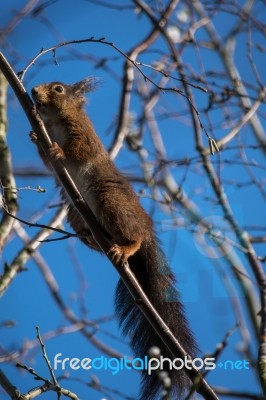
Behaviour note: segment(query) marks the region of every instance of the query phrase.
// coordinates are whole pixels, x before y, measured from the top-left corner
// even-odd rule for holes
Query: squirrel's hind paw
[[[133,242],[128,245],[120,246],[116,244],[112,246],[108,253],[115,264],[127,262],[128,258],[133,255],[140,249],[141,243],[141,239],[138,240]]]
[[[115,264],[124,263],[126,262],[128,257],[124,253],[121,247],[120,246],[115,244],[111,248],[108,252],[107,254],[110,255],[111,259]]]

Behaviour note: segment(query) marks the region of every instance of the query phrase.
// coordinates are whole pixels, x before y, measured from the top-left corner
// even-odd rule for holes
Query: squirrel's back
[[[110,159],[83,108],[85,100],[84,93],[91,91],[93,82],[88,79],[72,85],[67,85],[57,82],[41,85],[33,88],[32,93],[38,110],[44,121],[53,142],[50,155],[58,159],[62,159],[81,193],[91,209],[100,225],[113,241],[114,245],[111,249],[115,261],[125,261],[129,258],[129,264],[139,283],[154,307],[188,354],[194,357],[196,350],[196,346],[181,304],[178,293],[175,288],[175,280],[155,237],[153,229],[152,221],[140,204],[137,196],[129,183],[119,172]],[[116,289],[116,312],[124,333],[129,337],[135,356],[141,358],[147,356],[150,348],[156,346],[160,349],[162,356],[173,359],[174,357],[137,306],[121,278]],[[93,248],[99,250],[88,227],[73,205],[69,205],[68,219],[74,229],[78,234],[82,234],[84,243]],[[140,400],[154,400],[160,389],[160,383],[158,373],[154,372],[151,376],[144,372]],[[189,380],[184,370],[168,370],[172,383],[173,389],[179,396],[189,385]],[[65,200],[69,202],[67,195],[63,192]]]

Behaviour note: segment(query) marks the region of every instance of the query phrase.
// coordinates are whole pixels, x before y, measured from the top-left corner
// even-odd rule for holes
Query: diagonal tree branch
[[[187,354],[152,305],[133,274],[128,263],[121,264],[113,264],[123,280],[137,305],[165,344],[174,356],[184,358]],[[76,187],[71,177],[66,169],[61,162],[57,161],[51,163],[58,180],[65,189],[70,197],[77,210],[88,225],[97,243],[112,263],[108,253],[112,245],[109,239],[105,236],[91,211]],[[14,91],[30,122],[33,129],[37,134],[44,153],[50,148],[51,142],[44,125],[24,87],[2,53],[0,53],[0,68],[6,77]],[[218,398],[212,389],[196,369],[192,368],[191,370],[186,369],[186,372],[192,381],[196,383],[197,391],[207,400],[217,400]]]

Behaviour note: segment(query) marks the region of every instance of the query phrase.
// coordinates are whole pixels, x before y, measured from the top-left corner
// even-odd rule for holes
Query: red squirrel
[[[76,185],[100,225],[112,240],[114,244],[110,251],[112,259],[116,262],[129,260],[130,267],[150,301],[186,351],[192,356],[196,354],[196,344],[187,321],[177,292],[174,286],[175,280],[156,238],[151,219],[140,204],[137,196],[129,183],[116,168],[95,131],[91,122],[84,109],[85,100],[85,94],[92,91],[95,82],[93,78],[88,78],[77,83],[70,85],[59,82],[46,83],[32,88],[32,95],[38,111],[45,125],[53,145],[48,151],[48,158],[58,159],[62,160]],[[128,336],[134,353],[136,357],[145,358],[152,346],[159,347],[163,357],[174,358],[135,303],[121,278],[116,289],[115,302],[115,310],[124,334]],[[63,199],[69,205],[67,218],[74,231],[83,237],[82,241],[92,248],[102,251],[94,240],[88,227],[71,202],[67,194],[62,190]],[[139,400],[153,400],[160,393],[161,385],[156,373],[149,375],[144,371],[142,375],[142,385]],[[177,371],[173,369],[168,371],[172,384],[173,391],[180,399],[190,385],[190,381],[183,370]],[[47,164],[47,158],[40,150],[40,154]],[[36,135],[32,139],[37,140]]]

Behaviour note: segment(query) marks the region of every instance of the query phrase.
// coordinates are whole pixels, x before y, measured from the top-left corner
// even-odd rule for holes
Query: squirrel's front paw
[[[36,133],[37,132],[31,131],[30,131],[29,135],[32,142],[37,143],[38,139],[38,137]]]
[[[57,142],[53,142],[51,147],[48,149],[47,154],[50,159],[57,160],[64,160],[66,158],[63,149],[59,146]]]

